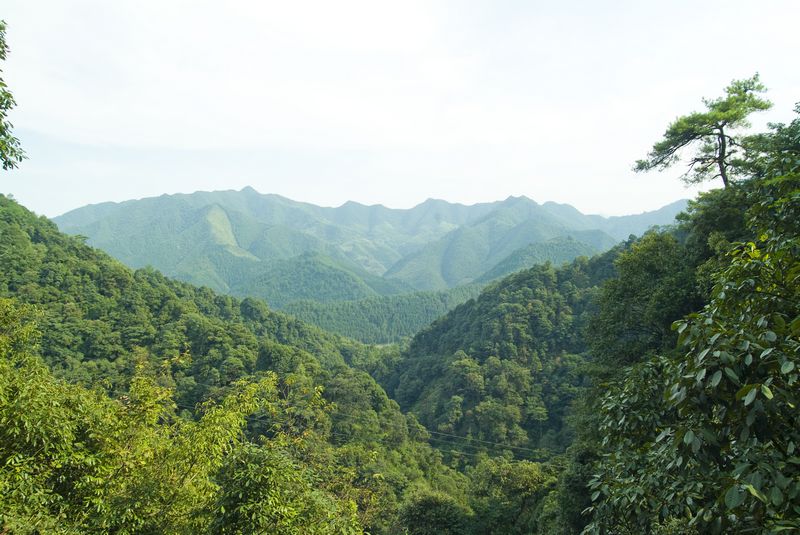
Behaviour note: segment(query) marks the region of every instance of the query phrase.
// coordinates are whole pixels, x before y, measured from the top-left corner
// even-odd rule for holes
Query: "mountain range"
[[[124,202],[87,205],[53,219],[67,233],[87,236],[89,244],[103,249],[131,267],[151,266],[183,280],[231,294],[262,297],[278,308],[301,300],[327,303],[405,294],[417,291],[445,290],[477,282],[485,283],[546,260],[557,264],[605,250],[632,234],[640,234],[653,225],[670,224],[687,203],[681,200],[653,212],[609,218],[583,214],[570,205],[548,202],[540,204],[526,197],[510,197],[502,201],[465,205],[430,199],[410,209],[393,209],[378,205],[367,206],[351,201],[334,208],[298,202],[273,194],[262,194],[249,187],[239,190],[168,195]]]

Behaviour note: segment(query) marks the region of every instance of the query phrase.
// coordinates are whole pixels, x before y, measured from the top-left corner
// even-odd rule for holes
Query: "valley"
[[[232,295],[260,297],[276,308],[288,310],[300,318],[363,341],[386,343],[409,337],[436,317],[430,310],[441,313],[477,294],[477,288],[518,270],[549,261],[557,265],[604,251],[631,235],[641,234],[651,226],[669,225],[687,203],[680,201],[653,212],[612,218],[585,215],[570,206],[548,202],[541,205],[524,197],[467,206],[431,200],[410,209],[400,210],[349,202],[337,208],[324,208],[246,189],[239,191],[202,192],[83,207],[53,219],[65,233],[87,236],[89,244],[103,249],[133,268],[152,266],[170,276]],[[376,317],[391,315],[391,327],[381,328]],[[419,317],[425,320],[408,323],[403,317]],[[324,319],[334,309],[339,320]],[[432,310],[421,305],[438,302]]]

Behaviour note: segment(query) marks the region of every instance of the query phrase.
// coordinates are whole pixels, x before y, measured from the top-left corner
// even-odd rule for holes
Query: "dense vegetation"
[[[519,461],[497,455],[505,450],[516,451],[513,444],[476,443],[472,437],[427,430],[400,409],[369,376],[347,364],[386,376],[399,357],[395,348],[377,349],[331,335],[267,308],[256,299],[239,300],[165,278],[149,268],[134,272],[75,238],[59,233],[47,219],[37,217],[9,199],[0,201],[0,254],[4,267],[0,281],[4,343],[0,403],[3,422],[2,463],[14,467],[0,484],[0,522],[15,532],[50,531],[205,532],[346,532],[399,533],[404,529],[446,532],[455,526],[492,532],[526,531],[539,520],[534,508],[542,494],[556,485],[558,469],[526,454]],[[463,460],[460,472],[443,465],[443,457]]]
[[[199,192],[189,195],[173,195],[116,204],[109,203],[81,208],[54,219],[64,232],[88,236],[90,244],[102,248],[131,267],[152,266],[171,276],[235,295],[263,297],[274,307],[298,300],[311,299],[321,302],[362,299],[421,290],[444,290],[480,279],[490,280],[545,260],[559,264],[581,255],[605,250],[632,233],[638,234],[655,224],[669,224],[685,203],[676,203],[657,212],[614,218],[584,215],[568,205],[538,204],[525,197],[469,206],[431,200],[410,209],[399,210],[349,203],[337,208],[324,208],[246,189],[239,191]]]
[[[731,131],[769,104],[753,94],[764,90],[756,78],[732,83],[722,98],[705,101],[709,111],[676,119],[640,169],[673,164],[677,150],[699,141],[692,181],[721,177],[726,188],[699,195],[674,225],[631,238],[601,255],[561,265],[540,264],[492,284],[417,334],[405,348],[370,346],[334,335],[273,310],[256,297],[240,299],[167,278],[150,268],[134,271],[3,196],[0,204],[0,533],[150,533],[597,534],[778,533],[800,531],[800,419],[797,415],[800,344],[800,118],[758,135],[733,137]],[[462,280],[483,261],[481,243],[492,242],[514,266],[537,251],[495,231],[517,215],[545,213],[517,199],[496,213],[491,211],[418,248],[395,269],[420,277],[442,250],[460,251],[467,264],[440,270],[442,280]],[[231,215],[218,206],[204,207],[196,231],[213,218],[217,246],[252,263],[253,251],[231,246]],[[343,212],[321,209],[357,226],[382,209],[354,206]],[[369,301],[375,337],[400,333],[378,320],[390,303]],[[428,206],[468,219],[467,209],[433,203]],[[569,216],[570,207],[554,205],[544,211],[557,219]],[[444,296],[418,293],[410,308]],[[330,268],[330,256],[300,251]],[[281,245],[291,247],[305,239],[295,233]],[[533,231],[529,217],[512,234]],[[13,166],[21,153],[0,153]],[[6,50],[0,22],[0,60]],[[14,139],[1,119],[0,134]],[[413,321],[400,313],[405,330]]]
[[[19,140],[13,135],[12,130],[13,125],[9,122],[8,113],[16,104],[15,100],[12,94],[8,89],[6,84],[0,75],[0,163],[3,169],[7,170],[15,168],[26,156],[20,145]],[[0,20],[0,62],[6,59],[9,49],[5,38],[6,26],[5,21]]]
[[[247,189],[243,190],[168,196],[116,204],[110,203],[85,207],[56,218],[60,227],[69,233],[88,236],[90,244],[97,245],[132,267],[152,266],[179,279],[242,297],[256,297],[325,329],[369,343],[388,343],[410,336],[475,293],[472,280],[482,285],[524,268],[548,261],[558,264],[608,249],[630,232],[639,233],[652,224],[669,223],[684,204],[680,202],[658,211],[632,216],[606,218],[584,215],[570,206],[551,203],[539,205],[526,198],[510,198],[502,202],[465,206],[430,200],[407,211],[348,203],[338,208],[322,208]]]
[[[348,525],[369,527],[376,534],[395,526],[403,498],[414,489],[446,490],[457,496],[458,475],[444,467],[426,441],[427,433],[411,418],[407,418],[368,375],[350,368],[345,362],[380,360],[376,349],[330,335],[268,309],[262,302],[248,298],[242,301],[167,279],[151,269],[134,272],[74,238],[59,233],[51,222],[35,216],[6,197],[0,201],[0,254],[4,268],[0,276],[0,295],[13,297],[17,305],[4,300],[7,319],[3,332],[32,328],[13,319],[22,314],[33,314],[40,335],[36,350],[22,348],[13,340],[6,345],[8,366],[0,402],[4,413],[4,465],[19,461],[22,470],[62,463],[59,456],[102,456],[102,462],[75,480],[60,475],[18,473],[19,480],[3,486],[4,523],[19,526],[31,521],[32,510],[46,517],[42,522],[61,522],[66,531],[97,526],[118,515],[149,486],[165,487],[164,504],[156,497],[136,506],[148,509],[153,521],[169,512],[187,521],[176,520],[175,531],[192,532],[200,526],[222,522],[203,500],[227,499],[206,489],[196,511],[185,509],[195,501],[191,488],[168,489],[176,484],[168,475],[154,473],[127,490],[129,498],[104,497],[103,477],[127,469],[127,462],[177,463],[162,468],[180,475],[184,461],[199,471],[186,487],[202,484],[216,490],[221,477],[230,477],[234,486],[240,477],[269,478],[271,473],[223,473],[223,453],[238,452],[244,467],[262,457],[286,468],[308,459],[307,473],[276,472],[273,476],[308,486],[327,477],[332,491],[317,498],[342,504]],[[183,443],[194,443],[191,421],[225,403],[237,405],[216,415],[233,425],[224,437],[207,430],[209,444],[195,443],[198,448],[217,448],[201,467],[191,460],[204,452],[173,450]],[[50,435],[49,427],[33,428],[25,410],[40,405],[44,415],[57,403],[48,426],[66,428],[43,445],[42,457],[28,460],[16,457]],[[130,460],[117,447],[154,435],[152,449],[133,452]],[[85,485],[84,491],[103,502],[94,516],[74,485]],[[96,391],[69,385],[61,379],[91,387],[102,387],[117,400],[107,400]],[[261,384],[248,401],[231,401],[256,387],[239,384],[243,379]],[[126,416],[128,401],[143,396],[155,396],[129,408],[134,414]],[[142,431],[143,437],[118,435],[129,426]],[[301,510],[289,508],[264,514],[301,515]],[[336,473],[321,473],[313,467],[315,460]],[[29,352],[37,353],[53,372],[47,372]],[[93,437],[86,445],[77,436]],[[241,427],[247,440],[233,432]],[[188,492],[180,500],[171,493]],[[275,499],[255,494],[252,499]],[[33,485],[25,492],[18,485]],[[298,493],[297,504],[306,503]],[[30,401],[20,391],[30,392]]]
[[[440,427],[429,432],[412,416],[404,415],[372,378],[347,364],[387,377],[400,358],[394,348],[377,349],[333,336],[269,309],[255,299],[239,300],[165,278],[149,268],[134,272],[75,238],[58,233],[53,224],[5,198],[0,199],[0,254],[4,267],[0,284],[4,366],[0,372],[0,413],[3,419],[2,463],[14,467],[0,484],[0,521],[14,532],[168,531],[178,533],[215,532],[349,533],[367,529],[372,533],[429,532],[526,532],[539,523],[540,499],[556,486],[559,465],[536,462],[546,456],[505,435],[480,435],[505,440],[495,443]],[[568,387],[551,395],[573,396],[575,388]],[[450,459],[460,471],[446,467],[442,458]],[[551,267],[533,269],[533,278]]]
[[[787,125],[774,125],[770,133],[746,139],[747,159],[736,172],[750,172],[751,180],[702,196],[695,212],[705,223],[716,222],[718,229],[732,232],[725,220],[746,210],[745,240],[729,246],[721,233],[711,233],[709,242],[725,255],[709,259],[702,267],[710,268],[710,276],[698,277],[710,291],[707,305],[673,325],[679,349],[644,352],[610,382],[600,404],[599,430],[601,456],[591,481],[594,519],[589,532],[648,533],[660,524],[685,533],[762,533],[793,532],[800,529],[800,470],[798,466],[797,369],[800,352],[800,119]]]
[[[570,439],[563,425],[563,416],[584,382],[585,349],[580,333],[586,321],[591,297],[600,277],[607,269],[614,252],[588,261],[584,259],[557,270],[548,264],[518,273],[488,288],[476,299],[459,306],[416,336],[390,375],[380,378],[389,392],[403,407],[412,410],[430,430],[474,438],[478,447],[490,451],[525,452],[524,458],[540,447],[547,451],[535,452],[536,457],[561,451]]]
[[[328,331],[337,333],[366,343],[379,344],[398,342],[413,335],[456,306],[478,295],[482,287],[479,283],[436,292],[415,292],[403,295],[378,297],[357,301],[343,301],[327,303],[320,303],[316,301],[297,301],[283,307],[284,311],[302,320],[318,326]]]
[[[372,371],[394,397],[442,440],[467,435],[475,450],[510,458],[546,460],[541,469],[557,475],[517,511],[530,516],[521,533],[772,533],[800,529],[798,470],[797,367],[800,356],[800,246],[800,118],[788,125],[772,125],[768,133],[740,138],[737,159],[726,160],[728,176],[740,177],[725,188],[699,195],[675,227],[650,232],[603,255],[558,269],[545,265],[507,277],[421,332],[391,368]],[[473,460],[453,452],[447,456],[471,473]]]

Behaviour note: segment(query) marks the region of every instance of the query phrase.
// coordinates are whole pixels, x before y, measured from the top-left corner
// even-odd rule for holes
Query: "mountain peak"
[[[515,203],[524,204],[529,204],[538,205],[538,203],[532,199],[524,195],[517,196],[511,195],[501,202],[508,204],[517,204]]]
[[[349,200],[341,204],[340,208],[349,207],[359,207],[364,208],[369,206],[357,201]]]

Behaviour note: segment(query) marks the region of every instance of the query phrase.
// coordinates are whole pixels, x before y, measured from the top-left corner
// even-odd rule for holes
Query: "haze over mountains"
[[[261,194],[250,187],[237,191],[200,192],[86,206],[53,219],[64,232],[87,236],[90,244],[103,249],[132,267],[152,266],[169,275],[224,292],[262,297],[278,308],[300,300],[328,303],[403,294],[423,290],[441,291],[476,282],[486,282],[546,260],[559,264],[577,257],[603,251],[632,234],[642,234],[649,226],[670,224],[687,203],[681,200],[653,212],[619,217],[586,216],[570,205],[547,202],[541,205],[525,197],[510,197],[504,200],[468,206],[430,199],[410,209],[392,209],[380,205],[366,206],[352,201],[335,208],[317,206],[270,194]]]

